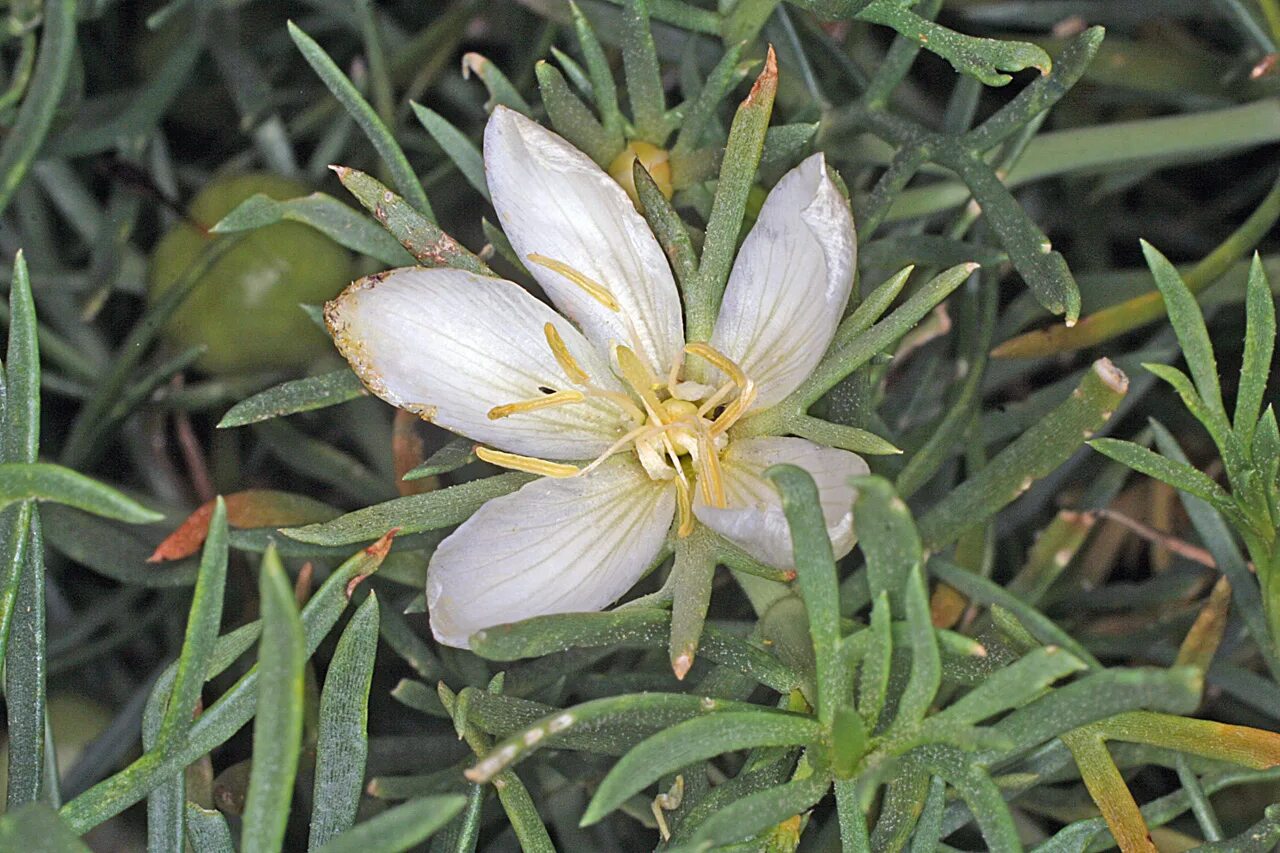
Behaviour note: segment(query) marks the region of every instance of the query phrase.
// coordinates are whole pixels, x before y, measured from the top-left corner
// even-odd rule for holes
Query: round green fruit
[[[304,367],[332,347],[324,334],[298,306],[302,303],[320,303],[335,296],[352,278],[352,258],[346,250],[309,226],[285,221],[249,232],[208,269],[165,328],[165,338],[176,346],[206,345],[207,350],[196,366],[214,375]],[[195,197],[189,208],[190,220],[177,225],[163,237],[153,253],[149,272],[148,295],[152,302],[173,285],[213,238],[205,231],[251,195],[261,193],[279,201],[308,194],[308,186],[271,174],[247,174],[214,179]]]

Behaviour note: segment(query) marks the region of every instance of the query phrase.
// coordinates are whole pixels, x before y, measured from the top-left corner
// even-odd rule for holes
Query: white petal
[[[326,320],[338,348],[370,390],[391,404],[408,409],[443,427],[509,452],[555,459],[590,459],[607,449],[629,423],[615,404],[598,398],[491,420],[487,413],[496,406],[542,397],[542,388],[578,391],[558,364],[546,340],[544,325],[553,322],[572,355],[597,385],[612,390],[622,390],[607,363],[569,322],[514,283],[451,269],[405,268],[361,279],[325,307]]]
[[[827,173],[823,155],[815,154],[787,173],[770,192],[735,261],[710,344],[738,363],[756,384],[759,393],[752,409],[763,409],[782,400],[810,374],[829,345],[850,296],[855,271],[856,239],[850,207]]]
[[[530,262],[527,267],[560,311],[580,326],[589,339],[607,353],[615,341],[636,348],[659,377],[665,374],[683,345],[682,311],[673,276],[662,249],[620,185],[585,155],[557,135],[510,109],[496,108],[485,130],[484,155],[487,180],[497,215],[508,238],[521,259],[535,253],[566,264],[609,290],[622,310],[615,312],[558,273]]]
[[[636,583],[652,563],[668,533],[676,509],[671,484],[650,480],[630,456],[613,460],[583,478],[540,479],[511,494],[490,501],[439,545],[430,562],[427,581],[427,599],[433,633],[441,643],[466,649],[470,636],[482,629],[544,614],[598,611],[615,601]]]
[[[761,475],[771,465],[786,463],[802,467],[813,476],[817,486],[828,531],[837,559],[852,550],[854,539],[852,506],[856,491],[849,483],[850,478],[867,474],[869,470],[864,460],[857,454],[816,444],[804,439],[788,437],[763,437],[732,441],[722,458],[727,508],[714,508],[695,498],[694,512],[698,520],[763,562],[781,568],[794,567],[792,541],[777,489]]]

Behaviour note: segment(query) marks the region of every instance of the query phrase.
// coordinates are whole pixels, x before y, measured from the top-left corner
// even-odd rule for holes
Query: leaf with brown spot
[[[326,504],[305,496],[283,491],[262,489],[232,493],[225,498],[229,526],[240,528],[283,527],[327,521],[336,517],[341,513]],[[210,501],[202,505],[157,546],[146,562],[155,563],[180,559],[193,555],[199,550],[207,535],[214,502]]]

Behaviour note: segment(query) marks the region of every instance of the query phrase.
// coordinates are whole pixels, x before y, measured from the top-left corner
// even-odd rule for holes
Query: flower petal
[[[694,512],[699,521],[767,564],[781,568],[794,567],[791,536],[776,487],[763,477],[764,470],[773,465],[785,463],[799,466],[812,474],[817,485],[828,532],[838,559],[852,550],[854,539],[852,506],[856,491],[849,483],[850,478],[869,473],[868,465],[857,454],[816,444],[804,439],[788,437],[762,437],[733,441],[721,458],[728,507],[716,508],[702,502],[700,493],[694,504]]]
[[[710,344],[736,362],[757,385],[758,396],[751,409],[762,409],[781,401],[813,371],[829,345],[851,293],[856,262],[856,237],[849,205],[827,173],[823,155],[815,154],[787,173],[770,192],[735,261]]]
[[[664,375],[683,346],[682,311],[675,282],[663,251],[622,187],[590,159],[559,136],[514,111],[500,106],[494,110],[484,133],[484,158],[488,185],[500,223],[520,258],[538,255],[566,265],[608,290],[621,310],[612,310],[560,273],[531,262],[526,265],[558,309],[581,327],[586,337],[607,353],[615,341],[630,346],[643,356],[658,376]]]
[[[427,599],[433,633],[443,644],[466,648],[471,635],[482,629],[544,614],[597,611],[617,600],[638,581],[652,563],[668,533],[676,509],[671,484],[650,480],[633,458],[615,458],[587,476],[565,479],[538,479],[514,493],[490,501],[439,545],[430,562],[427,581]]]
[[[578,390],[555,359],[544,332],[545,323],[553,323],[569,351],[598,387],[620,392],[621,386],[604,359],[569,322],[515,283],[452,269],[404,268],[358,280],[325,307],[326,321],[339,349],[372,392],[393,405],[413,411],[443,427],[510,452],[554,459],[589,459],[606,450],[629,423],[616,404],[597,397],[570,404],[519,413],[494,421],[487,414],[496,406],[544,397],[545,389]]]

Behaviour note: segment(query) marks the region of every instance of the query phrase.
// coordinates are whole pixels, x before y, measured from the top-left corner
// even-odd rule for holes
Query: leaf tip
[[[1093,367],[1094,372],[1108,388],[1120,395],[1127,394],[1129,383],[1127,375],[1108,358],[1103,357],[1094,362]]]

